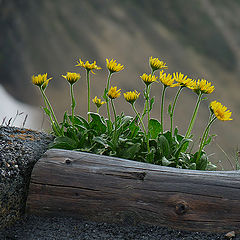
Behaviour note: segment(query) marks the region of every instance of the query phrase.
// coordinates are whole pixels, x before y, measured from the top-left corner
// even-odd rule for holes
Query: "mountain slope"
[[[239,94],[240,34],[239,29],[240,17],[238,13],[240,9],[240,3],[236,0],[225,1],[221,0],[165,0],[161,1],[153,0],[126,0],[120,1],[114,0],[90,1],[84,0],[78,1],[50,0],[17,0],[13,1],[1,0],[0,5],[0,24],[4,38],[0,38],[0,80],[9,92],[17,98],[29,103],[39,104],[40,99],[30,82],[31,74],[48,72],[50,76],[55,76],[48,89],[48,93],[58,112],[63,112],[69,104],[68,88],[64,80],[59,76],[67,71],[80,71],[82,76],[81,80],[76,88],[76,96],[81,103],[76,107],[83,115],[86,111],[86,95],[85,72],[74,66],[78,57],[87,60],[97,60],[97,64],[104,68],[106,57],[115,58],[127,67],[124,71],[113,76],[112,84],[117,85],[124,90],[136,89],[140,91],[144,88],[139,78],[142,73],[149,72],[148,61],[149,56],[159,57],[165,60],[169,67],[169,72],[180,71],[185,73],[194,78],[205,78],[213,83],[216,87],[215,93],[209,96],[210,100],[219,100],[233,111],[234,122],[228,123],[217,122],[212,131],[220,134],[218,142],[230,151],[237,145],[240,139],[239,134]],[[184,133],[192,113],[196,99],[195,95],[189,91],[184,91],[179,100],[179,104],[176,110],[176,123]],[[101,95],[106,81],[106,70],[102,70],[92,77],[92,96]],[[200,118],[196,124],[196,129],[204,129],[208,116],[208,105],[209,101],[205,101],[200,109]],[[153,117],[159,118],[159,105],[161,93],[161,86],[153,87],[153,93],[156,97],[156,108],[153,113]],[[132,114],[130,107],[122,100],[116,103],[120,109]],[[167,92],[167,104],[175,94],[175,90],[171,89]],[[138,108],[140,108],[144,98],[138,100]],[[66,94],[66,99],[61,102],[63,94]],[[195,130],[199,137],[201,131]],[[169,118],[165,118],[166,124]]]

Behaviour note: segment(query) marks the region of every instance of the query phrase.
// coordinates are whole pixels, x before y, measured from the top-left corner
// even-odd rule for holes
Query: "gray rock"
[[[0,129],[0,229],[10,225],[20,218],[24,212],[28,187],[32,169],[34,165],[37,161],[47,149],[48,144],[53,140],[53,136],[43,133],[26,129],[11,127],[5,127],[1,126]]]

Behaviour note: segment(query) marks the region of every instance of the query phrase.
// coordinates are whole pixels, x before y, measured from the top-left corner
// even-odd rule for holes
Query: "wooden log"
[[[166,167],[122,159],[79,152],[53,149],[48,151],[36,164],[32,173],[26,209],[28,213],[42,215],[71,216],[94,221],[129,224],[140,224],[138,223],[166,226],[183,230],[219,232],[240,231],[240,171],[223,171],[215,172],[205,171],[185,170]]]

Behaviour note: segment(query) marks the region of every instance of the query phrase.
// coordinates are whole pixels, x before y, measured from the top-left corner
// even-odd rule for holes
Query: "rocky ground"
[[[0,238],[2,240],[211,240],[232,239],[230,238],[225,238],[225,234],[216,234],[195,232],[179,231],[157,226],[147,226],[143,225],[133,226],[121,226],[114,224],[98,223],[83,221],[71,218],[49,218],[34,216],[25,216],[22,220],[18,222],[12,227],[5,230]],[[232,240],[240,240],[239,235]]]
[[[67,217],[61,218],[33,216],[24,216],[24,210],[30,176],[33,166],[47,149],[48,144],[52,141],[53,137],[47,134],[24,129],[8,127],[0,127],[0,230],[0,240],[91,240],[95,239],[104,240],[158,240],[209,240],[226,239],[225,234],[219,234],[192,232],[173,230],[165,227],[141,225],[133,226],[122,226],[114,224],[96,223]],[[240,235],[234,236],[232,232],[227,239],[231,239],[240,240]]]

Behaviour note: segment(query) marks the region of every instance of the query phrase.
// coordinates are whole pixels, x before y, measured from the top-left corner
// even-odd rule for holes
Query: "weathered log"
[[[44,156],[36,164],[32,173],[26,210],[30,213],[41,215],[58,215],[78,217],[84,219],[96,221],[129,224],[136,224],[140,223],[158,225],[187,230],[196,231],[225,232],[233,230],[240,232],[240,171],[221,171],[217,172],[186,170],[165,167],[122,159],[79,152],[53,149],[46,152]]]

